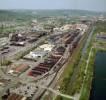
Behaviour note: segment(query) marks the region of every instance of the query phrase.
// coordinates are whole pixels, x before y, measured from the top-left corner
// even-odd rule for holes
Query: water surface
[[[106,100],[106,52],[98,52],[96,55],[95,61],[94,72],[94,78],[92,84],[92,88],[91,93],[90,100]]]

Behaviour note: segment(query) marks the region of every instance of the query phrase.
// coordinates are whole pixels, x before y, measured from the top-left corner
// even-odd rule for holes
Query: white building
[[[23,57],[26,59],[35,60],[36,61],[38,59],[43,59],[43,57],[45,57],[48,53],[49,52],[45,51],[39,50],[41,51],[33,51],[32,53],[32,51],[27,55]]]
[[[55,45],[48,44],[44,44],[38,47],[42,49],[45,51],[51,52],[51,51]]]

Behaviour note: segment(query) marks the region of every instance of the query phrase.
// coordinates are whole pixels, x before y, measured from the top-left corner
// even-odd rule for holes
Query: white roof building
[[[30,54],[29,55],[33,58],[38,58],[38,57],[42,58],[48,53],[46,52],[30,52]]]
[[[46,51],[35,51],[31,52],[27,55],[23,57],[27,59],[37,60],[39,57],[41,59],[47,55],[49,53]]]
[[[48,44],[44,44],[38,47],[42,49],[45,51],[49,51],[50,52],[52,50],[55,45]]]

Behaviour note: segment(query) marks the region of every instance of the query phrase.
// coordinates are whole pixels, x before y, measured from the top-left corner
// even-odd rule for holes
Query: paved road
[[[93,27],[90,33],[89,34],[88,38],[83,49],[82,50],[82,54],[83,56],[86,52],[90,42],[95,29],[95,27],[91,26]]]
[[[55,90],[51,88],[46,87],[42,85],[43,86],[39,85],[38,87],[45,89],[55,94],[63,97],[69,99],[75,100],[76,99],[72,96],[65,94],[60,93],[60,92]]]

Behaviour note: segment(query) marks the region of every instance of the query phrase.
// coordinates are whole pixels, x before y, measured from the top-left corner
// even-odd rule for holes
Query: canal
[[[99,52],[101,51],[97,52],[95,60],[94,71],[94,78],[92,84],[92,88],[90,98],[90,100],[106,100],[106,52]]]

